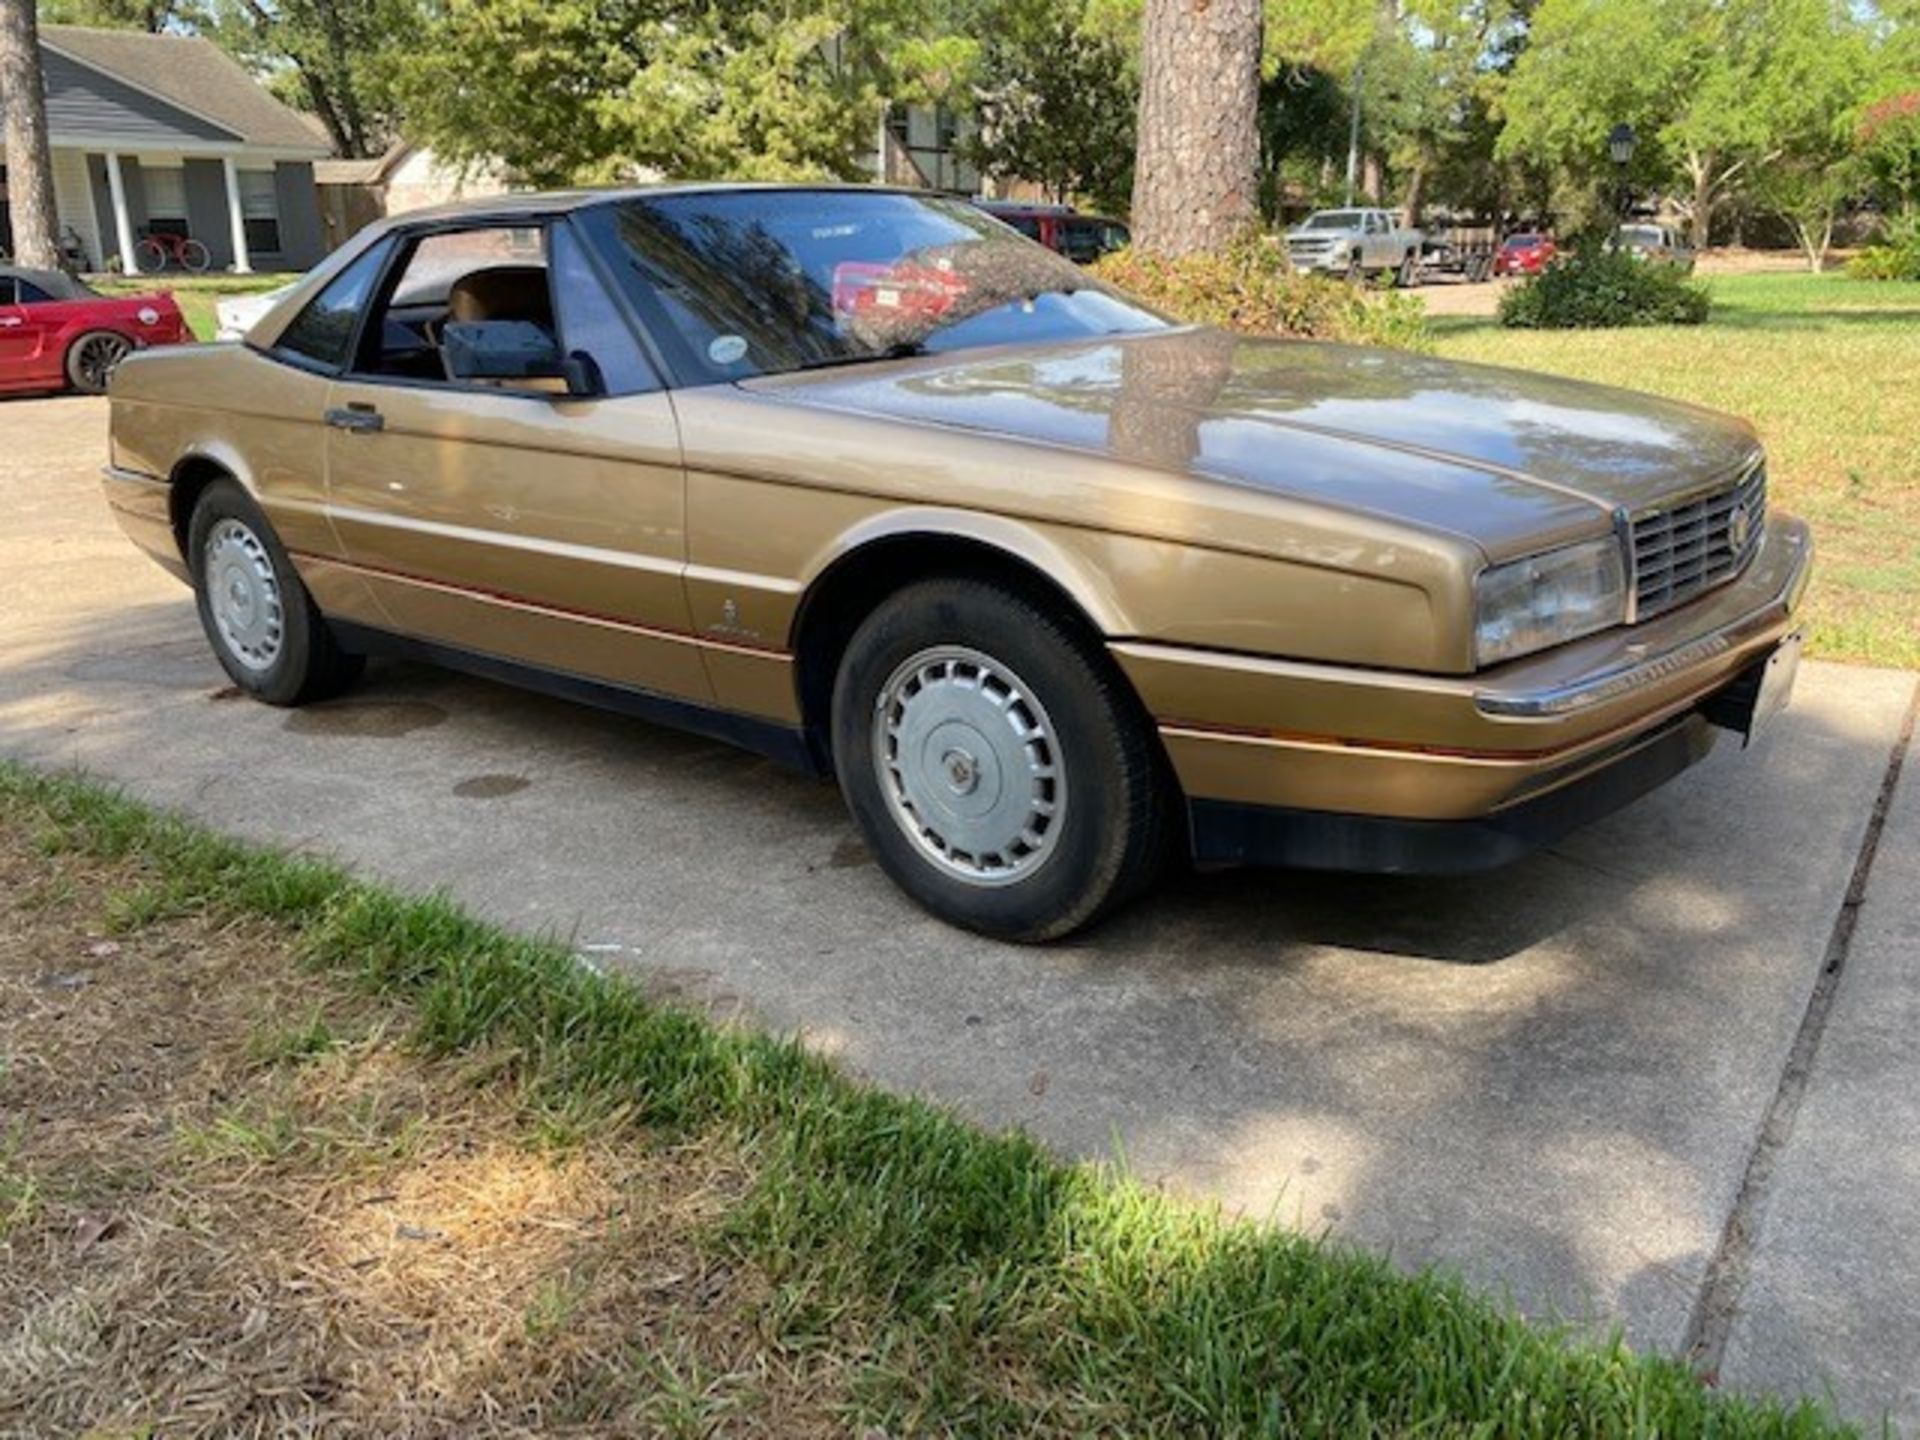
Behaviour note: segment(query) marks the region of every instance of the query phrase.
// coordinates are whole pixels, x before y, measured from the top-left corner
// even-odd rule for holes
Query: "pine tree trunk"
[[[1133,242],[1145,251],[1171,257],[1219,249],[1255,221],[1258,162],[1258,71],[1263,32],[1261,0],[1146,0],[1143,22],[1141,91],[1132,218]]]
[[[4,124],[9,206],[16,262],[30,268],[55,269],[59,263],[56,213],[45,104],[45,88],[38,42],[35,0],[0,0],[0,119]]]

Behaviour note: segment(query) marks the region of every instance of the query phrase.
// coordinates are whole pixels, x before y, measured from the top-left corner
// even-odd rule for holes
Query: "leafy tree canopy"
[[[1609,168],[1606,137],[1616,123],[1632,123],[1639,137],[1632,173],[1643,184],[1663,184],[1682,177],[1690,187],[1696,240],[1705,240],[1713,206],[1731,184],[1788,151],[1816,144],[1851,113],[1867,68],[1867,29],[1845,0],[1542,0],[1500,105],[1504,119],[1497,153],[1554,164],[1574,177],[1597,182]]]

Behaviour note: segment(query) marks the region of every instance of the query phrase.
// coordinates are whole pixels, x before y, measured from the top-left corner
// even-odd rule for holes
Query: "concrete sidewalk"
[[[713,744],[428,669],[380,664],[346,701],[292,714],[233,700],[199,633],[189,595],[120,540],[96,493],[104,409],[95,401],[0,402],[0,752],[42,766],[79,765],[230,832],[333,854],[404,888],[441,887],[494,920],[560,935],[672,992],[808,1037],[883,1085],[936,1095],[989,1125],[1020,1124],[1073,1155],[1112,1156],[1172,1185],[1391,1252],[1405,1264],[1450,1263],[1538,1314],[1622,1325],[1641,1346],[1683,1349],[1710,1278],[1731,1319],[1726,1375],[1746,1387],[1836,1393],[1849,1414],[1918,1423],[1920,1127],[1914,958],[1920,889],[1920,764],[1909,765],[1885,829],[1790,1135],[1753,1165],[1763,1122],[1772,1115],[1917,688],[1914,674],[1809,664],[1793,709],[1749,752],[1730,744],[1674,786],[1532,861],[1489,877],[1443,882],[1243,873],[1182,881],[1078,942],[1040,951],[1000,947],[931,922],[890,888],[855,838],[834,790]],[[1735,1204],[1760,1226],[1756,1245],[1729,1256],[1721,1245]]]

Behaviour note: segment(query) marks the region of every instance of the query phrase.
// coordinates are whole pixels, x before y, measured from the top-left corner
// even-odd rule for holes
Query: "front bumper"
[[[1789,633],[1810,573],[1812,541],[1801,521],[1775,517],[1755,558],[1738,578],[1668,614],[1468,676],[1431,676],[1274,660],[1137,642],[1117,642],[1111,649],[1157,722],[1169,758],[1189,800],[1196,857],[1206,863],[1265,863],[1371,870],[1467,869],[1502,863],[1652,789],[1705,755],[1717,733],[1705,712],[1715,698],[1764,661]]]
[[[1294,269],[1301,272],[1344,272],[1348,265],[1348,251],[1336,247],[1306,251],[1296,251],[1289,248],[1289,259]]]

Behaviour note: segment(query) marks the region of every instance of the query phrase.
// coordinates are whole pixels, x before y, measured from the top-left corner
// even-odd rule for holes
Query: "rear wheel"
[[[169,261],[169,251],[159,240],[149,238],[141,241],[134,247],[134,261],[136,272],[145,274],[160,273],[167,268]]]
[[[125,337],[112,331],[95,331],[83,334],[69,346],[65,362],[65,371],[69,382],[74,389],[90,394],[104,394],[113,371],[132,349],[132,343]]]
[[[191,239],[183,242],[179,251],[180,262],[187,271],[194,273],[203,273],[208,269],[211,262],[210,252],[204,243]]]
[[[843,794],[870,847],[891,878],[935,916],[965,928],[1019,942],[1054,939],[1092,921],[1146,886],[1165,855],[1168,804],[1153,735],[1132,697],[1090,644],[1024,595],[988,582],[956,579],[927,581],[902,590],[883,603],[854,634],[839,669],[832,707],[833,752]]]
[[[265,703],[288,706],[326,698],[347,688],[362,670],[363,657],[342,652],[260,509],[236,481],[222,479],[207,487],[194,508],[189,529],[189,558],[202,626],[218,659],[237,687]]]

